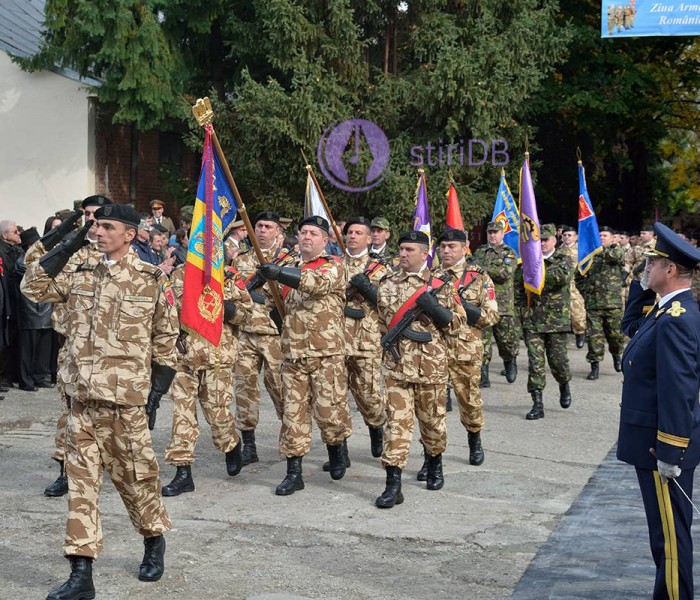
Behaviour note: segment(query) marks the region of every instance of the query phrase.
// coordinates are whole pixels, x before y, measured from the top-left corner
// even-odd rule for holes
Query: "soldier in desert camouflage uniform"
[[[655,248],[655,241],[653,225],[643,225],[639,235],[639,243],[635,246],[633,246],[633,261],[634,265],[632,271],[633,279],[639,281],[643,275],[646,263],[645,253]]]
[[[624,253],[624,265],[622,271],[622,286],[621,295],[624,307],[629,291],[629,286],[634,279],[633,272],[635,265],[636,255],[635,248],[630,245],[630,232],[621,230],[617,232],[617,243]]]
[[[418,418],[422,443],[428,457],[427,489],[436,490],[443,488],[442,455],[446,447],[446,399],[445,390],[448,379],[446,333],[456,334],[466,323],[465,313],[450,283],[441,289],[436,297],[427,292],[427,285],[441,283],[434,281],[427,266],[429,239],[425,233],[413,231],[403,235],[399,240],[399,270],[383,279],[378,286],[378,308],[381,329],[391,330],[404,312],[416,304],[423,310],[426,323],[416,319],[409,329],[431,340],[422,342],[402,337],[397,345],[398,363],[390,352],[385,352],[382,367],[384,377],[388,419],[381,464],[386,468],[386,489],[374,504],[381,508],[390,508],[403,502],[401,487],[401,475],[408,459],[415,419]]]
[[[456,332],[450,331],[445,335],[448,351],[448,365],[449,377],[459,404],[461,423],[468,431],[469,459],[470,465],[479,465],[483,463],[484,457],[480,433],[484,426],[483,405],[479,386],[481,363],[483,356],[482,334],[485,328],[494,325],[499,319],[494,285],[490,278],[480,267],[468,264],[465,258],[469,245],[465,232],[458,230],[447,230],[437,239],[440,247],[441,270],[454,275],[453,286],[459,294],[462,306],[466,313],[466,323]],[[427,476],[427,460],[425,466]]]
[[[503,242],[504,233],[501,221],[494,221],[487,225],[488,244],[477,249],[470,262],[478,265],[489,275],[496,287],[496,299],[498,304],[500,319],[493,327],[487,329],[483,338],[484,356],[481,372],[481,387],[490,387],[489,372],[492,351],[491,332],[495,338],[499,353],[504,362],[506,380],[512,384],[517,378],[517,358],[521,334],[520,327],[515,316],[513,300],[513,277],[517,264],[517,257],[514,250]]]
[[[575,336],[576,344],[577,348],[582,348],[585,344],[586,319],[585,304],[584,299],[575,284],[574,277],[578,261],[578,235],[575,229],[569,226],[564,226],[562,233],[562,243],[560,248],[569,258],[573,266],[571,286],[570,285],[571,301],[570,306],[571,324],[571,328]]]
[[[382,452],[383,428],[386,422],[385,405],[380,383],[381,353],[378,315],[376,305],[376,293],[372,293],[373,287],[388,271],[380,260],[369,257],[368,247],[371,242],[370,221],[364,217],[352,217],[346,224],[343,232],[346,237],[346,253],[343,259],[349,284],[347,290],[347,303],[345,307],[345,330],[346,352],[345,363],[348,375],[348,385],[369,431],[371,442],[371,452],[374,457],[380,457]]]
[[[281,373],[284,398],[284,411],[280,436],[280,453],[287,458],[287,475],[276,489],[276,495],[289,495],[304,488],[302,476],[302,458],[311,448],[311,416],[315,418],[328,451],[331,479],[338,480],[344,476],[348,460],[346,440],[352,432],[351,421],[347,400],[347,381],[344,361],[345,341],[343,314],[346,283],[345,271],[339,258],[330,256],[324,251],[329,238],[329,224],[323,217],[313,216],[299,222],[299,244],[301,256],[289,266],[281,266],[271,263],[259,266],[258,271],[265,279],[279,281],[284,287],[282,291],[285,313],[281,341],[283,359]]]
[[[622,299],[620,293],[625,256],[623,251],[617,244],[613,244],[613,231],[608,227],[600,227],[601,251],[593,257],[590,268],[585,275],[577,274],[576,282],[584,297],[586,303],[588,348],[586,359],[591,365],[591,372],[586,376],[588,380],[599,379],[599,363],[604,357],[606,339],[613,358],[615,372],[621,372],[621,357],[625,344],[624,337],[620,330],[622,315]]]
[[[237,476],[242,466],[241,446],[234,417],[230,410],[233,399],[233,367],[236,362],[237,344],[237,325],[249,318],[252,302],[239,273],[232,267],[227,267],[224,288],[224,321],[219,346],[215,347],[207,340],[196,334],[188,335],[181,331],[178,346],[178,372],[174,380],[170,394],[173,402],[172,433],[171,441],[166,449],[166,463],[176,466],[176,473],[173,479],[162,491],[163,496],[176,496],[195,489],[190,466],[194,463],[194,450],[200,430],[197,419],[196,402],[198,398],[205,418],[211,429],[213,443],[218,450],[224,453],[228,476]],[[171,283],[178,313],[181,309],[184,278],[184,266],[179,266],[171,274]]]
[[[66,468],[69,484],[68,518],[64,551],[71,562],[72,574],[67,582],[49,594],[48,600],[95,597],[92,579],[92,560],[98,556],[103,545],[98,503],[103,471],[107,470],[125,505],[134,526],[144,538],[145,551],[138,578],[144,581],[157,581],[164,572],[165,541],[162,534],[172,527],[161,498],[157,459],[152,447],[147,412],[153,413],[162,395],[166,393],[174,375],[177,316],[167,278],[155,267],[142,262],[130,248],[140,220],[138,213],[127,206],[108,206],[98,209],[98,249],[106,254],[102,262],[71,263],[70,258],[82,245],[90,222],[71,240],[58,245],[29,267],[22,285],[23,294],[35,301],[68,302],[69,314],[66,359],[59,372],[70,405]]]
[[[531,294],[528,308],[528,299],[523,280],[523,272],[521,267],[516,271],[515,280],[516,305],[520,307],[522,324],[528,353],[528,378],[527,389],[531,394],[533,406],[526,416],[528,420],[544,418],[542,393],[546,385],[545,366],[545,354],[552,373],[559,386],[561,408],[568,408],[572,402],[569,384],[571,377],[569,366],[567,344],[567,335],[570,330],[570,288],[572,265],[569,257],[556,247],[555,226],[551,224],[546,224],[541,227],[540,235],[545,267],[545,283],[541,295]]]
[[[283,408],[281,389],[280,367],[282,358],[279,332],[277,327],[270,317],[270,309],[266,306],[264,292],[265,280],[257,274],[256,269],[259,263],[254,252],[249,247],[245,252],[241,252],[235,260],[234,265],[246,282],[254,302],[250,316],[241,324],[238,343],[238,357],[236,361],[234,377],[234,392],[236,403],[236,420],[244,442],[243,453],[243,466],[258,462],[255,432],[259,419],[260,391],[258,385],[258,374],[264,369],[263,383],[272,400],[278,418],[282,420]],[[256,235],[264,257],[268,262],[281,256],[276,239],[281,231],[280,217],[276,212],[264,211],[257,215],[254,222]]]

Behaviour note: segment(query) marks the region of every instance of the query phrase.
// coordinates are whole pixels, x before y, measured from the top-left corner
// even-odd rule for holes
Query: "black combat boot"
[[[453,408],[452,407],[452,401],[451,388],[447,386],[446,393],[446,412],[452,412]]]
[[[143,560],[139,568],[138,579],[142,581],[154,582],[159,580],[162,576],[164,571],[164,558],[166,545],[164,536],[160,535],[154,537],[144,538],[144,546],[145,548]]]
[[[381,457],[383,449],[383,427],[369,427],[369,431],[371,446],[371,453],[374,458]],[[346,467],[350,465],[347,463]]]
[[[528,420],[535,420],[543,418],[545,416],[543,407],[542,392],[541,390],[538,390],[531,392],[532,402],[533,400],[533,406],[531,410],[527,413],[526,418]]]
[[[192,478],[190,465],[176,467],[176,473],[172,481],[166,486],[162,488],[162,495],[168,497],[173,496],[177,496],[185,492],[191,492],[195,490],[195,486]]]
[[[481,380],[479,386],[481,388],[490,388],[489,369],[488,365],[482,365],[481,370]]]
[[[510,359],[512,360],[504,361],[505,372],[505,376],[508,383],[512,383],[515,382],[517,375],[517,364],[515,359]]]
[[[484,453],[481,442],[480,432],[474,432],[468,431],[469,459],[470,465],[479,466],[484,462]]]
[[[575,334],[576,346],[579,349],[583,348],[585,344],[585,334]]]
[[[442,465],[442,454],[437,454],[439,455],[429,457],[428,462],[428,468],[426,489],[430,490],[440,490],[444,485],[444,479]]]
[[[349,457],[349,452],[347,446],[347,440],[343,440],[343,454],[345,461],[345,467],[346,469],[351,467],[351,461]],[[325,461],[322,466],[322,470],[325,472],[330,472],[330,461]]]
[[[287,460],[287,474],[285,478],[277,487],[275,493],[284,496],[293,494],[296,491],[304,489],[304,484],[302,476],[302,457],[289,457]]]
[[[242,458],[242,466],[258,462],[258,458],[254,430],[241,431],[243,441]]]
[[[59,587],[51,591],[47,596],[47,600],[90,600],[95,598],[95,591],[92,579],[92,558],[77,556],[68,556],[71,566],[71,574],[66,582]]]
[[[427,481],[429,455],[426,450],[424,444],[423,446],[421,442],[422,448],[422,454],[424,458],[423,464],[421,468],[418,472],[416,477],[418,481]]]
[[[242,448],[243,444],[240,438],[238,444],[231,450],[225,453],[225,461],[228,475],[232,477],[238,475],[243,465],[242,460]]]
[[[401,489],[401,477],[402,471],[399,467],[393,466],[386,466],[386,486],[384,491],[381,496],[376,499],[375,505],[380,508],[390,508],[398,504],[403,504],[404,498]]]
[[[572,399],[568,381],[567,383],[559,384],[560,396],[560,406],[565,409],[569,407],[571,404]]]
[[[614,366],[614,370],[618,373],[622,371],[622,364],[621,357],[613,357]]]
[[[591,363],[591,370],[589,374],[587,375],[586,379],[589,380],[597,380],[599,377],[599,362],[596,361]]]
[[[56,480],[45,488],[44,495],[48,497],[59,497],[65,495],[68,491],[68,482],[64,467],[64,460],[57,461],[60,467],[60,475]]]
[[[346,470],[346,462],[344,446],[343,446],[345,440],[339,444],[333,445],[326,444],[329,458],[329,470],[332,480],[339,480],[344,477]]]

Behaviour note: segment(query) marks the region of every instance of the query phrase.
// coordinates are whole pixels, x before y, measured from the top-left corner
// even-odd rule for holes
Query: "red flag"
[[[447,195],[448,200],[447,201],[446,226],[452,229],[456,229],[464,231],[464,226],[461,214],[456,190],[452,182],[450,185]]]

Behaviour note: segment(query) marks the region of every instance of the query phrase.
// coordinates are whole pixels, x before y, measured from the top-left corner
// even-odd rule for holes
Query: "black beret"
[[[154,223],[151,227],[152,230],[156,230],[160,233],[168,233],[169,231],[167,228],[160,224]]]
[[[343,235],[347,234],[348,230],[351,225],[359,224],[365,226],[370,229],[371,225],[371,221],[368,218],[361,216],[354,216],[349,219],[346,223],[343,229]]]
[[[615,233],[615,230],[612,228],[608,226],[600,226],[599,228],[599,232],[607,232],[613,234]]]
[[[40,239],[40,237],[35,226],[25,230],[20,233],[21,243],[22,246],[30,246],[35,242]]]
[[[399,239],[398,242],[399,246],[403,243],[415,243],[424,245],[429,246],[430,242],[429,238],[427,234],[421,231],[412,231],[404,233]]]
[[[99,195],[94,195],[87,197],[82,201],[81,206],[84,209],[89,206],[104,206],[108,205],[113,204],[112,200],[105,196]]]
[[[304,219],[298,223],[298,228],[300,231],[302,227],[306,225],[311,225],[317,227],[321,229],[328,235],[330,231],[330,226],[327,220],[322,217],[318,216],[311,216]]]
[[[104,206],[98,209],[95,213],[95,218],[99,220],[100,219],[119,221],[131,226],[138,228],[141,222],[141,215],[133,208],[127,205],[111,204],[113,205]]]
[[[567,232],[572,232],[577,233],[577,230],[572,226],[568,225],[564,225],[563,227],[562,225],[562,233]]]
[[[640,232],[654,232],[654,226],[651,224],[647,224],[649,225],[644,225],[640,228]]]
[[[669,228],[661,223],[654,223],[654,229],[657,238],[655,248],[644,253],[645,256],[658,256],[666,258],[671,261],[691,269],[695,268],[700,261],[700,251]]]
[[[444,241],[454,241],[459,242],[466,243],[467,239],[467,235],[463,230],[455,229],[447,229],[440,235],[437,241],[440,243]]]
[[[277,212],[271,211],[263,211],[258,213],[255,218],[253,224],[254,225],[261,220],[266,221],[270,221],[280,224],[280,216]]]

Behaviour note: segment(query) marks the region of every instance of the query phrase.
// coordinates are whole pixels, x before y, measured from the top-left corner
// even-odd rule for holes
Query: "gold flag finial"
[[[193,114],[199,125],[202,126],[208,125],[213,122],[214,114],[211,103],[208,97],[198,99],[192,109]]]

